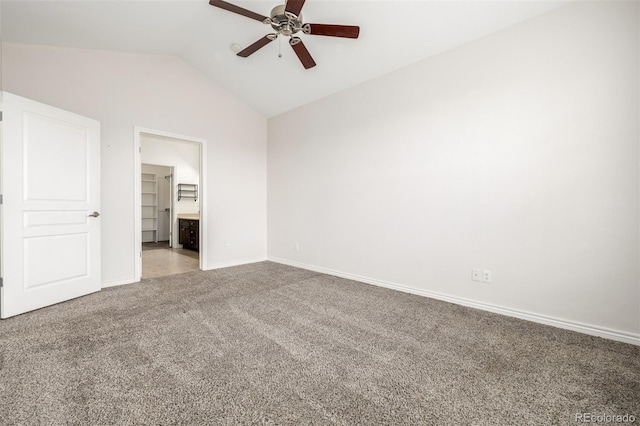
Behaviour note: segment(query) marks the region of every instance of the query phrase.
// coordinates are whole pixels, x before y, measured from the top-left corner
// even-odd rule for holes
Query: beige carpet
[[[118,287],[0,322],[0,425],[61,424],[93,425],[244,424],[428,424],[525,425],[575,424],[576,413],[640,416],[640,348],[285,266],[267,262],[245,266],[145,280],[140,284]]]

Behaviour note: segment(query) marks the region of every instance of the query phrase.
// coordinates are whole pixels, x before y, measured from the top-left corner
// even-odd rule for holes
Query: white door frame
[[[199,186],[198,197],[200,201],[199,248],[199,260],[200,270],[207,270],[207,213],[206,190],[203,185],[206,181],[207,172],[207,141],[204,139],[181,135],[168,132],[135,126],[134,132],[134,237],[135,275],[134,276],[134,282],[140,282],[142,274],[142,247],[141,224],[141,185],[140,178],[142,162],[141,155],[141,135],[145,134],[164,137],[197,143],[199,146]]]

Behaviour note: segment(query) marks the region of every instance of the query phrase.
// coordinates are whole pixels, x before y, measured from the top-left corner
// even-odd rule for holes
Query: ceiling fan
[[[287,0],[285,5],[280,5],[273,8],[269,17],[254,12],[221,0],[209,0],[210,5],[254,19],[272,27],[277,32],[268,34],[254,43],[237,53],[238,56],[247,57],[277,38],[281,35],[290,37],[289,42],[305,69],[313,68],[316,64],[309,52],[300,38],[293,35],[301,31],[304,34],[358,39],[360,27],[355,26],[324,24],[315,24],[303,23],[301,10],[306,0]]]

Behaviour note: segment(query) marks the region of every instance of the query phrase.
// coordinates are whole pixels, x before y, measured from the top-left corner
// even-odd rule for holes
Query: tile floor
[[[199,253],[191,250],[177,249],[168,247],[168,243],[143,243],[142,260],[142,278],[151,278],[172,275],[197,270],[199,270]]]

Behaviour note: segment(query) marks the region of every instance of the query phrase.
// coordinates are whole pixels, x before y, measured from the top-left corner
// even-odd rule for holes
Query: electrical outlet
[[[297,242],[295,245],[295,251],[299,251],[299,245]]]
[[[490,270],[483,270],[482,273],[482,281],[486,283],[491,283],[492,281],[492,274]]]
[[[477,282],[481,282],[482,278],[482,270],[480,269],[472,269],[472,280]]]
[[[227,251],[231,251],[231,243],[227,243],[226,245],[226,249]]]

